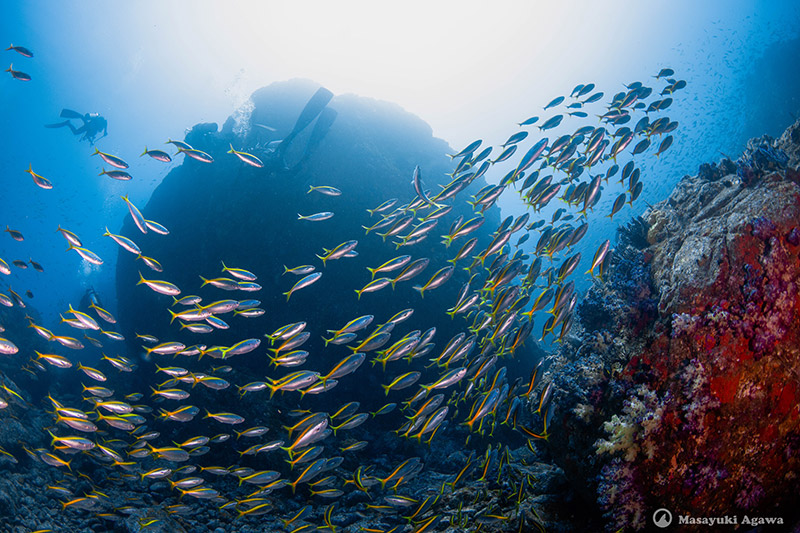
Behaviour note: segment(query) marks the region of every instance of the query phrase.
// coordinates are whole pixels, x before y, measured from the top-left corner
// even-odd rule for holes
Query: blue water
[[[370,2],[338,7],[318,2],[284,5],[274,3],[159,2],[113,4],[93,1],[68,4],[54,1],[0,4],[0,37],[36,54],[28,59],[12,51],[0,51],[3,62],[33,77],[29,83],[0,72],[0,122],[4,148],[0,152],[0,229],[8,225],[26,238],[21,243],[0,232],[0,256],[7,261],[32,259],[44,266],[45,274],[12,266],[11,276],[0,276],[0,291],[32,292],[33,298],[24,297],[50,328],[59,322],[59,315],[78,303],[89,287],[101,294],[105,308],[120,317],[131,310],[119,308],[116,296],[118,244],[102,235],[105,228],[118,234],[129,214],[122,194],[142,209],[170,171],[185,163],[182,155],[168,165],[139,155],[146,148],[165,149],[167,139],[180,139],[198,122],[222,123],[248,109],[249,94],[272,83],[303,76],[331,89],[338,96],[348,93],[393,102],[430,124],[434,135],[458,150],[476,139],[497,146],[518,129],[517,123],[537,114],[543,119],[561,111],[541,109],[554,96],[567,95],[578,84],[594,83],[606,96],[587,108],[588,119],[567,117],[562,125],[545,133],[552,140],[581,126],[599,126],[596,116],[624,84],[640,81],[658,91],[666,82],[652,78],[662,67],[675,69],[675,78],[687,81],[666,114],[679,123],[673,146],[659,158],[652,157],[660,138],[643,156],[634,158],[641,171],[642,197],[609,220],[612,201],[626,189],[613,178],[588,216],[589,233],[568,255],[581,252],[583,260],[573,276],[579,293],[593,282],[584,272],[600,242],[614,240],[617,227],[665,198],[684,175],[695,174],[700,163],[719,160],[724,154],[736,159],[749,137],[778,134],[800,114],[800,9],[796,2],[617,2],[584,8],[580,4],[557,7],[508,4],[494,9],[476,3],[438,7],[426,18],[423,3],[380,8]],[[94,145],[79,141],[66,128],[48,129],[64,107],[82,113],[96,111],[108,120],[108,135],[95,146],[128,161],[133,181],[119,182],[97,174],[111,168],[93,155]],[[306,304],[324,316],[335,315],[339,324],[315,324],[316,330],[343,324],[360,313],[376,312],[376,325],[406,306],[431,311],[437,296],[383,301],[383,294],[368,303],[322,299]],[[270,210],[270,203],[298,197],[297,184],[275,182],[252,188],[264,192],[264,201],[252,197],[246,182],[231,180],[230,193]],[[386,399],[377,385],[384,377],[375,371],[335,392],[366,396],[363,402],[372,409]],[[81,260],[55,229],[61,226],[82,236],[84,246],[105,259],[100,267]],[[171,215],[194,212],[191,199],[202,196],[202,189],[192,186],[172,200]],[[504,194],[498,203],[500,220],[527,210],[515,193]],[[507,165],[496,165],[486,175],[486,182],[496,184],[518,162],[526,146]],[[289,255],[314,258],[290,235],[281,243]],[[51,191],[38,188],[25,171],[29,165],[55,187]],[[306,319],[306,309],[293,307],[292,314],[269,318],[279,323]],[[562,203],[554,200],[531,220],[549,219]],[[279,206],[310,213],[306,206],[326,206],[325,200],[309,196],[303,207]],[[533,360],[523,361],[508,377],[528,376]],[[397,426],[394,419],[371,426],[381,436]],[[362,199],[374,186],[367,175],[357,191]],[[364,234],[331,236],[330,246]],[[276,249],[275,264],[255,266],[267,272],[283,262]],[[537,316],[532,338],[538,338],[544,316]],[[254,297],[283,304],[278,293]],[[530,253],[539,235],[534,233],[523,249]],[[330,410],[325,400],[311,400],[311,406]],[[427,279],[445,263],[433,265],[421,277]],[[414,194],[410,186],[396,193],[405,199]],[[440,330],[462,327],[460,321],[440,325]],[[435,339],[440,350],[449,337]],[[196,281],[195,265],[185,265]],[[604,170],[613,162],[603,163],[593,173]]]
[[[5,61],[32,75],[33,82],[21,83],[7,75],[1,78],[3,142],[2,224],[22,231],[27,240],[19,246],[7,239],[0,240],[0,255],[8,260],[33,258],[64,283],[56,291],[36,271],[15,269],[12,286],[30,288],[45,319],[52,320],[89,285],[113,295],[115,243],[99,236],[105,226],[116,232],[127,212],[119,195],[127,193],[134,204],[143,205],[170,167],[137,155],[146,147],[161,147],[166,138],[182,138],[185,129],[200,121],[223,121],[258,87],[277,80],[282,67],[287,75],[302,74],[333,89],[381,97],[359,88],[359,83],[369,88],[369,66],[361,65],[363,76],[353,75],[343,81],[337,70],[352,72],[358,58],[331,57],[325,69],[316,61],[279,67],[274,43],[266,47],[273,56],[269,61],[258,53],[259,39],[270,44],[269,36],[237,34],[236,19],[251,12],[285,19],[280,25],[303,27],[304,19],[296,13],[238,2],[224,9],[213,3],[144,3],[112,6],[101,2],[62,3],[38,1],[0,5],[0,35],[35,52],[33,60],[3,51]],[[760,101],[759,86],[783,98],[796,91],[799,82],[791,61],[796,55],[798,7],[791,1],[755,5],[748,2],[699,5],[690,2],[642,4],[623,2],[601,10],[607,16],[590,25],[580,22],[580,7],[571,8],[574,20],[556,19],[559,30],[544,46],[547,55],[520,46],[490,60],[502,62],[505,78],[482,79],[480,65],[462,80],[452,80],[447,92],[430,91],[429,100],[442,107],[449,101],[470,107],[430,114],[435,133],[457,148],[478,137],[499,144],[513,129],[514,123],[541,112],[541,105],[579,83],[593,82],[609,96],[633,80],[646,78],[665,65],[689,83],[669,112],[681,125],[670,153],[660,160],[643,164],[644,200],[620,213],[619,220],[642,213],[647,206],[664,198],[681,176],[695,172],[698,164],[726,153],[735,158],[748,137],[765,133],[778,134],[791,120],[790,113]],[[126,156],[135,180],[123,183],[97,176],[103,165],[87,142],[79,143],[65,130],[44,129],[64,107],[84,112],[98,112],[109,120],[109,136],[97,143],[101,150]],[[88,268],[73,254],[64,254],[65,241],[54,231],[58,224],[88,238],[86,245],[107,260],[101,268]],[[606,190],[585,242],[588,251],[613,232],[617,222],[605,218],[616,190]],[[411,111],[425,110],[425,72],[394,92]],[[470,5],[425,24],[447,35],[463,18],[476,13]],[[389,63],[407,49],[407,56],[423,61],[426,52],[400,43],[379,42]],[[549,22],[538,20],[536,10],[516,6],[523,21],[531,21],[530,40]],[[38,190],[24,171],[29,166],[55,183],[53,191]],[[313,35],[298,37],[296,47],[313,48],[337,37],[335,31],[316,42]],[[522,208],[507,194],[499,202],[505,213],[519,214]],[[505,17],[491,17],[482,33],[502,32]],[[768,69],[770,78],[753,81],[766,61],[786,66]],[[764,57],[771,46],[782,44],[786,58]],[[568,121],[551,133],[553,138],[575,124]],[[264,73],[256,71],[253,56],[262,58]],[[214,16],[227,15],[213,34]],[[471,85],[479,85],[485,91],[478,100]],[[489,180],[498,180],[503,173],[490,171]],[[763,110],[762,116],[752,116],[753,109]]]

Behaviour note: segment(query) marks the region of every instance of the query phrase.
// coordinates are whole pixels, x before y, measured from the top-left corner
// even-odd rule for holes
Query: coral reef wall
[[[776,140],[767,137],[751,140],[740,159],[702,166],[697,176],[685,176],[668,199],[652,207],[644,218],[620,229],[611,272],[591,289],[579,309],[583,331],[571,337],[555,358],[551,368],[556,389],[554,400],[560,410],[554,415],[549,450],[584,498],[598,501],[610,529],[638,530],[652,525],[651,514],[662,506],[682,516],[778,516],[786,523],[797,522],[800,487],[800,194],[797,169],[800,165],[800,120]]]

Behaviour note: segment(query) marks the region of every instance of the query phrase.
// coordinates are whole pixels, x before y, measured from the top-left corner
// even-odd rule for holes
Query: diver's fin
[[[301,157],[296,164],[289,169],[293,173],[299,171],[301,164],[313,153],[324,138],[335,120],[338,114],[335,110],[326,107],[320,115],[313,129],[308,142]],[[310,175],[303,186],[309,185],[311,178]]]
[[[328,132],[338,114],[335,110],[326,107],[321,113],[313,129],[306,148],[305,151],[305,156],[309,155],[316,149]]]
[[[64,127],[68,125],[69,125],[69,121],[64,121],[62,122],[50,124],[45,124],[44,127],[47,128],[57,128]]]
[[[333,97],[333,93],[324,87],[320,87],[307,103],[298,118],[293,129],[285,139],[283,145],[288,146],[292,139],[310,124],[324,109]]]
[[[60,116],[61,118],[76,119],[82,119],[84,115],[75,111],[66,108],[61,110]]]

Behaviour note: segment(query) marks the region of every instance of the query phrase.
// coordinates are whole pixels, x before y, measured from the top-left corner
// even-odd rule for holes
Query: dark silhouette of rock
[[[154,272],[123,250],[116,266],[120,318],[131,354],[144,352],[136,333],[156,335],[161,341],[178,340],[189,346],[206,342],[203,335],[181,330],[177,319],[172,324],[167,310],[173,299],[136,284],[140,270],[146,279],[166,280],[180,287],[183,295],[202,294],[204,304],[223,299],[259,299],[266,315],[256,318],[221,315],[232,327],[214,332],[214,343],[229,346],[248,337],[265,340],[263,335],[291,322],[306,321],[313,337],[302,348],[311,352],[308,367],[324,373],[350,351],[342,346],[323,347],[322,335],[363,314],[374,314],[376,326],[404,308],[416,309],[397,339],[407,331],[437,326],[435,341],[439,347],[467,326],[462,320],[450,320],[443,311],[454,304],[458,289],[468,278],[461,268],[444,286],[421,297],[411,286],[428,280],[456,251],[444,249],[439,242],[456,216],[474,216],[462,199],[486,185],[481,178],[462,193],[453,211],[442,219],[426,241],[400,249],[361,228],[378,222],[365,211],[392,197],[404,204],[416,198],[411,182],[414,166],[419,165],[426,188],[436,193],[454,167],[445,154],[453,152],[444,141],[434,138],[429,126],[397,105],[352,95],[336,96],[327,107],[337,112],[326,137],[314,140],[314,123],[297,135],[285,155],[290,172],[282,167],[253,168],[227,152],[230,146],[266,159],[275,142],[290,133],[301,110],[319,86],[304,79],[272,84],[253,93],[253,106],[229,118],[220,132],[214,124],[198,124],[186,136],[187,143],[214,156],[212,165],[187,158],[161,182],[142,211],[146,219],[158,221],[169,229],[169,235],[141,234],[128,216],[120,233],[134,237],[145,255],[159,260],[164,272]],[[371,280],[366,266],[376,266],[399,254],[431,258],[430,266],[416,279],[357,298],[355,292]],[[221,263],[255,272],[262,289],[256,292],[229,292],[209,286],[201,288],[201,275],[207,278],[224,276]],[[292,295],[288,303],[284,294],[300,279],[283,269],[311,263],[324,275],[317,283]],[[325,268],[315,255],[351,239],[359,240],[357,257],[329,261]],[[236,364],[249,366],[261,380],[266,370],[265,341],[260,348]],[[479,235],[482,244],[489,244],[488,229],[499,226],[497,210],[492,208]],[[309,192],[309,185],[329,185],[339,188],[343,195],[335,197]],[[331,219],[321,222],[298,221],[298,216],[324,211],[336,213]],[[356,384],[344,381],[327,398],[348,394]],[[384,375],[362,371],[374,392]],[[370,393],[366,401],[380,402],[384,400]],[[316,146],[305,153],[309,142]]]

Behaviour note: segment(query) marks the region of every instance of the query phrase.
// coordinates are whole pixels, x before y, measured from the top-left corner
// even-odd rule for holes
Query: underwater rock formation
[[[786,525],[796,523],[800,479],[800,201],[797,170],[800,165],[800,121],[775,142],[768,138],[753,140],[739,161],[705,167],[701,175],[683,178],[669,198],[652,207],[645,216],[647,243],[641,248],[622,231],[614,253],[613,267],[603,282],[596,283],[579,308],[583,334],[561,348],[551,368],[556,390],[554,401],[559,409],[552,422],[549,450],[584,498],[598,501],[609,530],[638,530],[650,525],[653,511],[664,506],[675,515],[704,516],[743,515],[781,517]]]
[[[429,125],[393,104],[351,95],[335,96],[328,107],[339,113],[326,136],[292,173],[254,168],[227,153],[229,146],[261,156],[261,148],[287,135],[305,103],[319,86],[307,80],[291,80],[260,89],[252,96],[252,106],[229,118],[220,132],[215,124],[198,124],[186,136],[187,143],[214,156],[214,164],[208,165],[188,158],[165,178],[142,211],[146,219],[156,220],[167,227],[171,235],[141,234],[128,216],[121,233],[138,236],[136,241],[162,264],[164,273],[153,273],[123,250],[119,255],[116,283],[123,334],[132,341],[132,351],[141,351],[134,333],[149,333],[166,338],[187,337],[165,313],[164,320],[153,320],[151,309],[162,310],[169,298],[136,285],[139,270],[146,276],[169,280],[191,294],[201,287],[200,275],[209,278],[222,276],[220,261],[255,272],[262,290],[245,295],[261,300],[266,316],[252,319],[239,318],[234,334],[217,330],[214,342],[238,342],[247,333],[242,330],[252,324],[253,337],[262,337],[266,329],[302,319],[319,328],[335,328],[359,314],[372,313],[384,303],[380,292],[356,298],[355,292],[371,279],[365,267],[383,263],[387,251],[374,230],[366,236],[362,226],[377,222],[366,211],[390,197],[409,202],[416,195],[410,182],[415,164],[420,166],[426,188],[436,191],[451,170],[446,142],[433,137]],[[466,275],[460,272],[445,286],[421,300],[408,284],[397,284],[394,303],[417,308],[412,321],[424,330],[445,315],[434,311],[448,308]],[[432,265],[445,263],[445,250],[434,242],[458,215],[472,216],[465,204],[441,219],[429,240],[396,252],[431,258]],[[284,295],[299,278],[284,272],[284,265],[291,267],[314,263],[324,275],[312,289],[295,293],[288,304]],[[324,269],[314,256],[351,239],[359,240],[358,257],[329,262]],[[295,137],[295,145],[287,150],[286,159],[295,164],[304,156],[300,152],[309,140],[311,127]],[[330,185],[343,191],[337,198],[309,192],[309,185]],[[334,212],[333,218],[320,222],[298,220],[298,216],[324,211]],[[488,210],[486,228],[499,223],[498,211]],[[467,189],[473,192],[486,184],[480,178]],[[375,320],[387,319],[402,307],[393,308]],[[195,335],[186,345],[202,341],[202,335]],[[220,299],[232,295],[214,288]],[[364,276],[352,277],[353,270],[360,269]],[[436,337],[447,337],[448,331],[441,331]],[[323,347],[317,334],[313,342]]]

